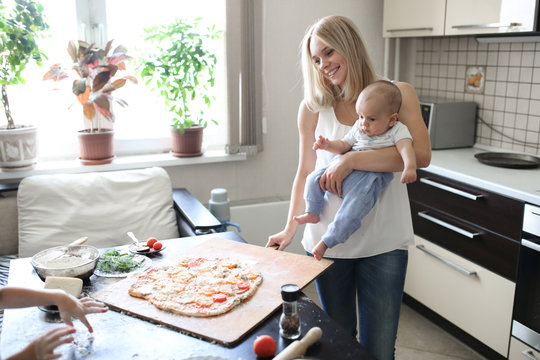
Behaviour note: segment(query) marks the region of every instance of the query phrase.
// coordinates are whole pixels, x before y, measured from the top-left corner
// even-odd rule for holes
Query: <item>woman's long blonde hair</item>
[[[377,79],[363,41],[354,23],[348,18],[341,16],[329,16],[321,19],[307,30],[301,45],[301,51],[302,69],[304,81],[304,99],[309,110],[317,113],[324,108],[332,107],[336,101],[354,102],[364,87]],[[341,88],[333,84],[320,73],[310,51],[310,43],[313,36],[317,36],[327,45],[343,55],[348,65],[348,71],[345,82]]]

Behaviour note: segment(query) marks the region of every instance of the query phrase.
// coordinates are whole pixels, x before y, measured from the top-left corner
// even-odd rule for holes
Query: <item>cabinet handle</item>
[[[404,28],[388,29],[385,31],[390,32],[396,32],[415,31],[433,31],[433,27],[419,27],[417,28]]]
[[[522,23],[512,22],[508,24],[499,23],[483,24],[459,25],[453,25],[452,28],[460,30],[461,29],[465,29],[486,28],[496,28],[509,27],[513,27],[522,26]]]
[[[540,245],[536,243],[522,238],[521,243],[521,245],[528,247],[528,248],[537,252],[540,252]]]
[[[472,200],[476,200],[480,198],[484,196],[480,194],[477,195],[473,194],[445,185],[439,183],[429,179],[430,178],[420,178],[420,182],[427,184],[452,193]]]
[[[426,249],[424,245],[416,245],[416,248],[437,259],[453,268],[462,273],[468,276],[473,276],[477,274],[476,271],[470,271],[446,259],[441,256],[436,254],[431,251]]]
[[[532,360],[537,360],[536,356],[535,356],[533,351],[529,349],[522,351],[522,355],[526,358]]]
[[[418,212],[418,216],[419,216],[427,220],[437,224],[455,232],[472,239],[476,236],[480,235],[480,233],[473,233],[463,229],[436,218],[430,215],[428,215],[426,211],[420,211],[422,212]]]

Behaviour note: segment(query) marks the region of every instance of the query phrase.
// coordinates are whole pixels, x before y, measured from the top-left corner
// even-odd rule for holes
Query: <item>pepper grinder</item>
[[[283,311],[280,320],[280,334],[283,338],[290,339],[296,339],[300,337],[301,333],[301,324],[297,306],[297,301],[300,294],[300,289],[297,285],[291,284],[281,286],[281,294],[283,301]]]

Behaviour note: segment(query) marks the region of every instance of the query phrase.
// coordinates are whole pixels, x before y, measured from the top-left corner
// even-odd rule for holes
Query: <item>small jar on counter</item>
[[[297,306],[297,301],[300,294],[300,289],[297,285],[291,284],[281,286],[281,293],[283,301],[283,311],[280,320],[280,334],[283,338],[290,339],[296,339],[300,337],[301,333],[301,324]]]

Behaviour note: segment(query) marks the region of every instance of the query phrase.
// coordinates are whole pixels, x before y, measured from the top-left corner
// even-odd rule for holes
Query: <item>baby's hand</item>
[[[312,251],[313,254],[316,260],[320,260],[323,258],[324,254],[328,247],[327,246],[324,242],[323,240],[319,241],[315,247]]]
[[[329,141],[329,139],[322,136],[318,136],[320,137],[314,142],[313,146],[313,150],[317,150],[320,149],[324,150],[327,148]]]
[[[417,177],[416,170],[414,169],[405,169],[402,174],[400,181],[405,184],[412,183],[416,181]]]

